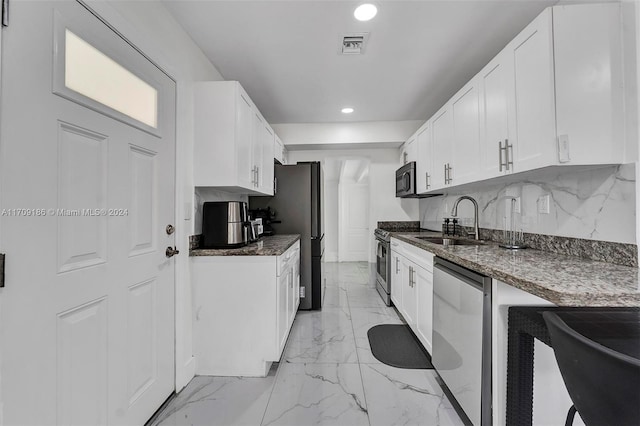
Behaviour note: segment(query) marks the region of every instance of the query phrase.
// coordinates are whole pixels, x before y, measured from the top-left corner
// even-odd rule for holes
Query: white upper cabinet
[[[229,192],[252,194],[273,195],[273,154],[274,133],[239,83],[234,81],[196,82],[194,89],[194,126],[195,130],[194,155],[194,185],[204,187],[216,187]]]
[[[432,188],[433,166],[433,151],[431,122],[427,121],[417,132],[416,141],[417,146],[416,183],[417,193],[422,193],[426,192]]]
[[[417,153],[416,140],[414,135],[407,141],[406,141],[403,147],[403,164],[407,164],[408,162],[417,161]]]
[[[452,150],[453,124],[450,104],[447,104],[433,116],[431,123],[432,129],[433,172],[433,189],[438,189],[450,185],[454,178],[456,171],[452,169]]]
[[[504,51],[491,61],[477,76],[480,92],[480,139],[481,147],[480,164],[482,178],[490,178],[513,170],[512,166],[505,165],[506,147],[515,143],[515,132],[510,133],[509,118],[513,113],[510,109],[510,95],[513,83],[513,73],[512,64],[506,51]]]
[[[515,129],[516,141],[510,141],[505,153],[506,161],[517,172],[548,166],[556,163],[555,136],[555,114],[552,21],[552,8],[547,8],[513,40],[506,48],[509,59],[513,64],[514,91],[512,98],[515,103],[510,125]]]
[[[268,123],[263,119],[259,113],[254,113],[254,133],[253,155],[255,171],[255,179],[254,183],[258,191],[263,194],[273,195],[274,161],[274,133]]]
[[[282,164],[286,164],[286,151],[283,143],[276,133],[275,135],[274,142],[274,158]]]
[[[454,172],[450,173],[451,183],[457,185],[479,180],[481,176],[480,158],[481,154],[479,100],[478,80],[476,76],[453,97],[451,103],[452,125],[453,130],[452,139],[452,158],[451,167]]]
[[[625,162],[625,140],[624,125],[625,115],[624,64],[621,37],[621,3],[616,3],[603,4],[558,6],[553,8],[553,28],[555,63],[557,136],[559,149],[558,162],[570,164],[612,164]]]
[[[636,101],[631,91],[625,92],[625,73],[632,69],[623,49],[622,12],[620,3],[557,6],[546,9],[521,32],[488,64],[430,119],[431,145],[418,142],[418,193],[432,193],[448,186],[465,184],[506,174],[524,172],[549,166],[617,164],[634,161],[633,132],[625,132],[626,120],[636,112]],[[424,174],[432,170],[431,186],[427,188]]]

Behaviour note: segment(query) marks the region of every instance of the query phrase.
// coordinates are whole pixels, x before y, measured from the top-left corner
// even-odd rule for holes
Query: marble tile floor
[[[386,307],[375,290],[375,274],[368,263],[326,263],[324,272],[327,279],[327,284],[322,311],[300,311],[297,315],[280,363],[274,365],[266,378],[211,377],[197,376],[181,391],[155,419],[152,426],[187,425],[338,425],[342,426],[373,425],[459,425],[463,424],[437,383],[435,371],[399,369],[382,364],[373,357],[368,344],[367,330],[377,324],[397,324],[402,322],[394,308]]]

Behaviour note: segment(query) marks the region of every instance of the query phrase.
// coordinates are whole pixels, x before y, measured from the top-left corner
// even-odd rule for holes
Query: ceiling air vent
[[[358,33],[356,34],[348,34],[343,37],[342,41],[341,54],[363,54],[364,44],[366,39],[369,33]]]

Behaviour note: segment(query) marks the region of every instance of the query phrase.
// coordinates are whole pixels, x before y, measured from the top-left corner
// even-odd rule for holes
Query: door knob
[[[179,254],[179,250],[176,249],[176,247],[173,247],[173,248],[169,246],[168,248],[167,246],[165,253],[167,258],[170,258],[174,256],[175,255]]]
[[[175,227],[173,225],[169,224],[166,227],[166,231],[167,235],[170,235],[174,233],[175,229]]]

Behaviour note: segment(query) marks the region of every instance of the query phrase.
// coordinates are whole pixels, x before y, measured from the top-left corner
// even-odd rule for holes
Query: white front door
[[[0,153],[0,223],[2,230],[0,251],[6,253],[6,287],[0,290],[0,373],[2,418],[3,424],[75,424],[80,425],[143,424],[174,390],[174,260],[165,256],[166,247],[174,245],[174,237],[164,229],[174,222],[175,150],[175,83],[76,1],[44,2],[11,2],[11,25],[3,30]]]

